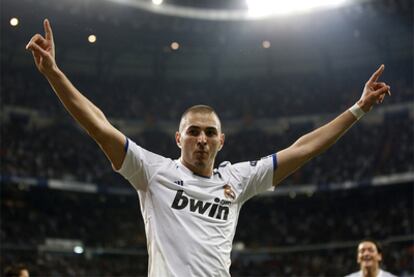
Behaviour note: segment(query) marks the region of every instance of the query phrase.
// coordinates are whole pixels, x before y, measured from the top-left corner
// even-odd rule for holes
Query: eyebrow
[[[358,249],[358,251],[361,251],[365,249],[374,249],[372,250],[376,249],[372,246],[366,246],[368,247],[363,247]]]
[[[194,125],[190,125],[187,129],[187,130],[190,129],[204,129],[202,128],[199,126]],[[213,130],[218,131],[218,130],[217,128],[212,126],[209,126],[205,128],[205,130]]]

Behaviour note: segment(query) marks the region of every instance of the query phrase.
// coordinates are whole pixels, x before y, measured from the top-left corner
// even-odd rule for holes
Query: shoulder
[[[134,142],[128,138],[125,148],[126,154],[120,169],[115,171],[121,174],[127,179],[136,173],[143,170],[149,170],[153,171],[161,166],[174,163],[173,161],[162,156],[154,153],[145,149],[138,145]]]
[[[219,166],[213,171],[219,173],[220,175],[225,176],[242,177],[247,174],[247,169],[248,171],[251,162],[241,162],[233,164],[229,161],[224,161],[219,164]]]
[[[275,170],[277,166],[277,158],[276,153],[273,153],[273,154],[263,157],[257,160],[252,160],[248,161],[240,162],[233,164],[229,161],[224,161],[220,163],[217,169],[219,170],[222,169],[227,169],[250,168],[255,168],[266,165],[271,165]]]
[[[128,139],[125,147],[126,149],[127,156],[132,156],[138,159],[145,161],[150,164],[154,164],[168,162],[172,162],[172,159],[170,159],[166,158],[161,155],[152,152],[140,146],[133,141],[129,139]]]
[[[257,160],[245,161],[232,164],[231,162],[227,161],[220,163],[218,167],[215,171],[219,173],[224,176],[224,175],[228,175],[233,177],[244,178],[250,178],[251,176],[264,174],[269,171],[274,171],[276,164],[276,154],[270,155]]]
[[[232,165],[230,161],[224,161],[220,163],[217,169],[224,168],[225,168]]]

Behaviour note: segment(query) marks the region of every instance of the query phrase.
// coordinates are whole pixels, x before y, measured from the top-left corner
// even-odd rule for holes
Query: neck
[[[211,165],[195,165],[188,163],[181,157],[180,158],[180,162],[187,168],[195,174],[198,175],[209,178],[210,177],[213,175],[213,167],[212,163]]]
[[[362,268],[363,277],[377,277],[379,273],[379,268],[377,267],[364,267],[366,268]]]

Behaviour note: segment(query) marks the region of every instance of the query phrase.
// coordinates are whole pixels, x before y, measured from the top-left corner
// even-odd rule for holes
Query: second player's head
[[[372,240],[364,240],[359,243],[357,251],[357,261],[363,271],[365,269],[371,270],[375,270],[379,268],[379,265],[382,260],[382,250],[379,244],[376,242]]]
[[[197,105],[191,107],[184,112],[180,121],[179,129],[176,133],[176,142],[181,151],[181,162],[195,173],[200,175],[207,176],[211,175],[216,155],[220,151],[224,144],[225,137],[221,130],[221,122],[216,112],[210,106],[202,105]]]

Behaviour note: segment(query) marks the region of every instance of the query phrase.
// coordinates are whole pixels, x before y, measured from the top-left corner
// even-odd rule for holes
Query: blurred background
[[[359,240],[370,237],[382,243],[384,250],[383,268],[399,276],[414,276],[414,252],[413,195],[414,172],[413,9],[412,0],[319,1],[313,9],[308,1],[289,7],[286,1],[268,1],[272,6],[258,6],[266,1],[140,0],[1,0],[1,148],[1,248],[0,263],[2,270],[9,264],[25,263],[33,276],[145,276],[147,272],[147,255],[145,234],[137,194],[125,180],[112,171],[110,164],[94,142],[74,122],[61,105],[46,81],[37,71],[25,46],[34,33],[43,33],[42,20],[48,17],[54,30],[58,65],[84,94],[103,110],[113,124],[144,148],[171,158],[180,156],[173,137],[181,115],[188,106],[201,103],[213,106],[221,116],[227,141],[217,160],[234,162],[258,159],[288,146],[303,134],[330,120],[356,102],[359,98],[364,84],[381,63],[387,66],[381,79],[391,85],[392,95],[355,125],[333,148],[309,163],[282,183],[274,192],[258,196],[248,202],[242,210],[234,242],[231,271],[232,276],[341,276],[357,270],[356,249]]]

